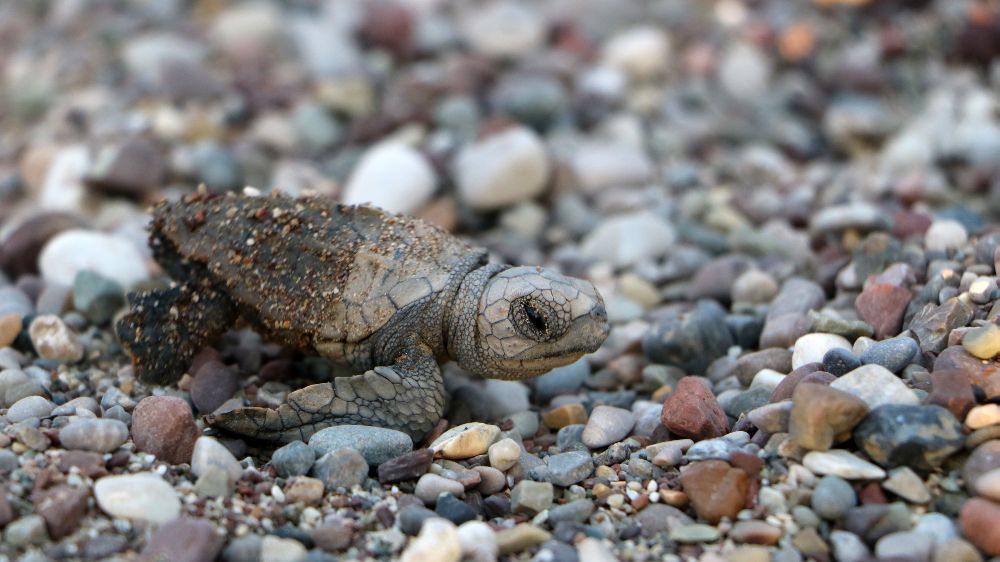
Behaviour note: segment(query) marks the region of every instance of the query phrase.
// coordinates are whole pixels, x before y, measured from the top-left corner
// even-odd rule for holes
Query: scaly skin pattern
[[[607,336],[608,324],[602,299],[590,283],[543,269],[488,263],[486,250],[471,246],[422,220],[392,215],[371,207],[346,207],[321,198],[294,199],[280,196],[210,196],[200,192],[175,203],[161,203],[154,208],[149,240],[156,259],[179,284],[169,289],[130,295],[131,311],[118,323],[118,336],[131,355],[139,378],[147,383],[170,384],[183,375],[195,353],[213,342],[242,318],[271,340],[348,365],[361,374],[314,385],[289,393],[286,403],[275,409],[248,407],[205,417],[209,425],[265,441],[285,442],[308,437],[321,428],[338,424],[376,425],[402,430],[417,438],[429,431],[444,413],[445,391],[439,364],[451,358],[476,375],[494,378],[517,379],[538,375],[597,349]]]

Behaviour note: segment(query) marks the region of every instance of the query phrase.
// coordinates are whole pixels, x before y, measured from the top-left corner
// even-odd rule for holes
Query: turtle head
[[[466,349],[453,354],[461,367],[481,376],[505,379],[521,379],[539,375],[553,368],[571,363],[588,353],[596,351],[607,337],[609,330],[606,310],[602,297],[590,282],[570,277],[539,267],[511,267],[491,276],[481,284],[474,321],[463,328],[471,333],[456,334]]]

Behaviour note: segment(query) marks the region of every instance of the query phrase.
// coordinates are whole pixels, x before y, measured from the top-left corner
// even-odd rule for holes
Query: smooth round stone
[[[24,516],[9,523],[4,530],[3,536],[4,542],[14,547],[25,547],[34,544],[41,545],[50,539],[46,527],[46,523],[42,516],[35,514],[30,514]]]
[[[506,1],[492,2],[485,7],[471,10],[462,23],[461,30],[464,38],[477,53],[495,58],[514,58],[526,55],[539,47],[545,39],[546,23],[541,14],[529,3]]]
[[[518,462],[521,451],[520,446],[513,439],[507,438],[495,443],[489,446],[488,453],[490,466],[499,470],[505,471],[513,466]]]
[[[851,508],[857,505],[857,498],[850,484],[845,480],[837,476],[828,475],[819,480],[813,492],[811,503],[813,511],[819,516],[829,520],[837,520]]]
[[[417,537],[411,541],[404,550],[400,558],[400,562],[458,562],[461,558],[461,545],[456,527],[451,521],[438,517],[426,519]]]
[[[567,452],[550,456],[545,459],[549,472],[549,480],[555,485],[567,487],[582,481],[587,478],[593,473],[594,465],[590,455],[582,452]]]
[[[19,400],[8,409],[6,416],[8,421],[12,423],[18,423],[30,418],[43,418],[51,414],[56,405],[44,397],[38,396],[29,396]]]
[[[298,562],[306,559],[308,552],[305,546],[298,540],[291,538],[284,538],[271,534],[266,534],[261,541],[259,560],[263,561],[284,562]]]
[[[751,42],[736,42],[724,53],[718,69],[720,83],[727,93],[735,99],[744,100],[756,98],[768,88],[772,69],[771,59]]]
[[[179,497],[172,487],[158,475],[148,472],[129,475],[103,477],[94,484],[94,494],[98,504],[102,510],[113,517],[146,521],[156,524],[161,524],[177,518],[181,512],[181,505]]]
[[[173,464],[190,463],[194,446],[202,432],[195,422],[190,406],[184,399],[174,396],[148,396],[139,401],[132,411],[132,428],[133,440],[137,450],[149,453],[166,462]],[[105,400],[110,396],[106,393]]]
[[[340,425],[323,429],[312,435],[309,440],[308,444],[320,456],[336,449],[352,448],[360,452],[370,465],[376,466],[390,459],[411,451],[413,447],[412,439],[405,433],[385,428],[355,425]]]
[[[843,375],[861,366],[861,360],[853,354],[851,350],[838,347],[829,350],[823,357],[822,363],[824,370],[838,377]]]
[[[634,146],[621,143],[589,141],[576,148],[569,162],[578,181],[580,191],[586,194],[596,195],[607,189],[629,186],[641,186],[651,181],[655,174],[655,165],[644,151]]]
[[[270,460],[270,464],[274,467],[279,476],[286,478],[293,476],[299,476],[307,474],[315,461],[315,451],[302,441],[294,441],[285,445],[274,451]]]
[[[538,136],[528,128],[519,126],[511,128],[465,146],[456,156],[453,165],[453,174],[460,198],[471,208],[477,210],[488,210],[501,208],[531,199],[543,193],[549,177],[550,167],[549,159],[544,146]]]
[[[125,305],[125,293],[123,287],[114,280],[89,270],[82,270],[77,273],[74,279],[72,292],[74,308],[92,322],[96,324],[103,324],[109,321],[116,311]]]
[[[899,373],[919,354],[919,345],[913,338],[903,336],[879,341],[868,348],[860,357],[861,362],[865,364],[879,364],[894,373]]]
[[[935,512],[931,512],[921,515],[912,531],[930,537],[935,545],[941,545],[959,536],[959,532],[955,521],[946,515]]]
[[[23,320],[22,315],[15,313],[0,313],[0,348],[7,347],[12,344],[20,333],[23,326]]]
[[[412,214],[428,203],[437,187],[437,180],[435,172],[425,157],[415,149],[400,142],[385,142],[374,146],[364,154],[348,180],[342,196],[343,203],[350,205],[368,203],[394,213]]]
[[[875,364],[868,364],[860,367],[836,379],[830,384],[832,388],[853,394],[867,403],[870,409],[874,409],[882,405],[893,404],[914,405],[919,404],[919,398],[903,381],[883,366]]]
[[[44,279],[48,282],[72,287],[79,271],[89,270],[116,282],[122,287],[129,288],[150,276],[145,264],[146,259],[138,250],[134,243],[123,238],[99,232],[79,229],[74,229],[61,232],[50,240],[45,246],[39,258],[39,268]]]
[[[759,407],[747,412],[747,417],[754,426],[764,431],[771,433],[785,433],[788,431],[790,416],[793,405],[792,400],[784,400],[779,402],[769,404]]]
[[[875,546],[875,555],[880,559],[889,560],[893,559],[908,560],[926,560],[930,558],[934,545],[931,536],[913,531],[905,531],[888,534],[878,540]]]
[[[14,286],[0,286],[0,317],[4,317],[10,315],[16,315],[22,317],[28,316],[34,312],[34,307],[29,297],[22,291]]]
[[[673,247],[677,237],[675,230],[665,219],[649,211],[638,211],[625,214],[611,216],[605,219],[582,240],[581,249],[584,257],[597,261],[609,263],[618,268],[625,268],[639,262],[661,258]]]
[[[817,474],[838,476],[844,479],[851,480],[859,479],[870,480],[885,478],[886,474],[884,470],[876,465],[863,460],[848,451],[840,449],[834,449],[827,451],[812,451],[803,456],[803,465],[812,472]]]
[[[488,524],[478,521],[470,521],[460,524],[457,530],[463,557],[477,561],[483,561],[496,560],[499,551],[494,530]]]
[[[977,478],[975,482],[975,488],[979,494],[987,498],[1000,502],[1000,468],[996,468],[984,473]]]
[[[985,428],[994,425],[1000,424],[1000,405],[994,404],[984,404],[971,408],[965,417],[965,423],[970,429],[975,430]]]
[[[638,26],[621,32],[613,36],[605,43],[601,53],[601,60],[603,64],[620,70],[632,78],[638,80],[645,80],[659,75],[666,71],[671,52],[669,38],[661,28],[652,26]]]
[[[990,359],[1000,353],[1000,328],[992,322],[990,322],[980,327],[974,328],[965,333],[962,339],[962,346],[967,352],[975,357],[982,359]]]
[[[486,453],[491,445],[496,442],[500,434],[500,428],[493,425],[477,422],[471,422],[449,429],[431,443],[430,448],[444,458],[455,460],[465,459]]]
[[[423,501],[425,505],[433,505],[437,502],[438,496],[442,493],[447,492],[459,497],[464,497],[464,486],[460,482],[453,480],[431,473],[425,473],[418,481],[414,490],[414,494]]]
[[[27,374],[20,370],[11,368],[0,371],[0,407],[9,407],[18,401],[28,396],[40,396],[46,393],[39,381],[29,378]]]
[[[622,440],[627,436],[634,426],[636,421],[634,414],[627,410],[610,406],[602,405],[594,408],[583,431],[582,440],[585,445],[592,449],[603,447]]]
[[[851,350],[851,345],[845,337],[834,334],[811,333],[802,336],[797,339],[794,345],[792,359],[792,368],[796,369],[810,363],[822,363],[824,356],[832,349],[837,348]]]
[[[84,450],[105,453],[111,452],[125,443],[129,435],[129,430],[125,423],[118,420],[108,419],[78,419],[63,427],[59,432],[59,439],[62,446],[67,449],[76,450]]]
[[[480,466],[472,468],[480,474],[480,482],[476,488],[485,496],[496,493],[503,490],[507,485],[506,476],[503,472],[488,466]]]
[[[967,243],[968,234],[965,228],[960,222],[953,220],[939,220],[932,223],[926,232],[925,237],[925,246],[928,251],[936,251],[945,252],[949,250],[957,250]]]
[[[200,413],[212,413],[233,396],[240,384],[240,378],[235,371],[218,361],[212,360],[200,366],[194,375],[190,388],[191,400]]]
[[[84,349],[77,337],[59,317],[54,315],[42,315],[33,319],[28,330],[33,346],[41,358],[56,361],[74,363],[83,358]]]
[[[678,318],[668,317],[657,322],[645,335],[642,345],[644,353],[652,362],[680,367],[690,374],[705,374],[714,360],[725,355],[733,343],[732,335],[725,322],[725,310],[715,301],[706,299],[698,302],[693,310]],[[678,390],[683,387],[678,383]]]
[[[215,439],[208,436],[200,436],[195,443],[191,461],[191,470],[197,477],[207,472],[209,467],[214,466],[224,470],[232,482],[238,481],[242,476],[243,468],[229,450]]]

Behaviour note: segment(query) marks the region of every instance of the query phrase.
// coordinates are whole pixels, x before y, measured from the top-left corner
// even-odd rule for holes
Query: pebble
[[[67,449],[92,451],[102,453],[112,452],[125,443],[129,435],[129,430],[125,423],[117,420],[107,419],[77,419],[59,430],[59,439],[62,446]]]
[[[643,25],[624,30],[611,37],[604,45],[601,54],[601,63],[619,69],[634,80],[648,80],[666,72],[671,52],[669,38],[661,28],[653,26]]]
[[[964,334],[962,338],[962,346],[967,352],[975,357],[982,359],[990,359],[1000,353],[1000,327],[991,322],[979,327],[971,329]]]
[[[4,542],[16,547],[25,547],[31,545],[39,545],[44,543],[49,540],[44,519],[39,515],[33,514],[29,514],[10,523],[4,530]]]
[[[176,561],[214,560],[220,552],[225,541],[223,536],[218,533],[215,526],[207,520],[188,517],[182,517],[166,523],[157,528],[141,553],[144,558],[153,559],[159,558]]]
[[[911,291],[906,288],[887,283],[874,283],[865,287],[855,300],[855,307],[860,317],[874,328],[874,336],[879,339],[889,338],[899,333],[907,307],[913,298]]]
[[[476,52],[491,57],[504,59],[522,56],[534,51],[544,41],[546,28],[544,20],[532,4],[512,1],[499,1],[471,11],[461,27],[464,37]]]
[[[675,435],[696,440],[700,440],[722,436],[729,431],[727,418],[716,398],[703,381],[697,377],[684,377],[679,381],[675,390],[663,403],[661,423]]]
[[[292,538],[283,538],[272,534],[268,534],[263,537],[260,546],[260,560],[271,562],[300,562],[305,559],[308,552],[305,546],[300,542]]]
[[[562,522],[584,523],[591,515],[595,511],[596,507],[594,503],[587,499],[577,499],[564,504],[553,505],[550,509],[548,519],[554,526]],[[656,506],[651,506],[646,509],[652,509]]]
[[[187,402],[181,398],[168,396],[149,396],[139,401],[132,413],[132,436],[137,450],[149,453],[166,462],[173,464],[190,463],[195,444],[201,433],[194,420],[191,409]]]
[[[471,422],[449,429],[431,443],[430,448],[443,458],[455,460],[465,459],[486,453],[499,437],[501,428],[493,425],[477,422]]]
[[[271,457],[270,462],[271,466],[275,468],[278,476],[286,478],[293,476],[301,476],[307,474],[312,466],[316,459],[314,450],[301,441],[293,441],[275,450]]]
[[[38,491],[33,494],[34,509],[45,521],[49,536],[56,541],[72,534],[79,528],[84,517],[87,512],[87,505],[90,492],[87,487],[76,487],[65,485],[58,485],[43,491]]]
[[[517,463],[520,457],[521,452],[521,448],[513,439],[505,438],[489,446],[488,451],[489,462],[492,467],[502,471],[506,471]]]
[[[776,545],[782,536],[782,529],[763,521],[751,520],[736,522],[728,534],[729,538],[738,543],[744,543],[766,545]]]
[[[796,369],[810,363],[822,363],[824,356],[832,349],[837,348],[851,350],[851,344],[842,336],[834,334],[812,333],[804,335],[797,339],[794,345],[792,357],[792,368]]]
[[[622,440],[627,436],[634,426],[636,421],[634,414],[627,410],[610,406],[601,405],[594,408],[583,431],[582,440],[585,445],[592,449],[604,447]]]
[[[717,302],[705,299],[698,302],[692,311],[677,318],[668,317],[656,323],[643,340],[643,351],[652,362],[680,367],[689,374],[704,374],[713,360],[726,354],[734,342],[731,334],[725,322],[726,312]]]
[[[965,425],[970,429],[975,430],[995,425],[1000,424],[1000,405],[994,404],[984,404],[971,408],[965,418]]]
[[[289,502],[302,502],[307,505],[316,505],[320,503],[323,497],[325,488],[324,482],[319,479],[305,476],[295,476],[289,479],[284,490],[284,493]]]
[[[846,440],[855,426],[868,414],[869,409],[866,403],[852,394],[819,384],[804,383],[796,386],[793,396],[793,405],[789,419],[789,431],[791,439],[800,447],[812,450],[828,450],[837,442]]]
[[[432,462],[434,455],[432,449],[426,448],[410,452],[393,458],[379,465],[378,470],[379,481],[384,484],[417,478],[426,473]],[[504,477],[501,472],[501,480]]]
[[[889,471],[889,477],[881,484],[884,489],[893,493],[909,502],[919,504],[926,504],[931,501],[931,496],[929,491],[920,477],[910,468],[906,466],[900,466]]]
[[[914,339],[904,336],[894,337],[875,343],[862,353],[860,359],[863,364],[878,364],[894,373],[899,373],[919,354],[919,346]]]
[[[444,519],[435,517],[425,521],[418,535],[407,547],[400,558],[401,562],[428,562],[432,561],[451,562],[458,562],[462,557],[461,545],[456,527],[453,523]]]
[[[882,559],[926,560],[930,558],[934,546],[931,537],[914,531],[904,531],[885,535],[876,542],[874,550],[877,557]]]
[[[491,467],[484,466],[474,467],[475,471],[479,473],[480,477],[480,482],[477,488],[484,495],[494,494],[503,490],[507,485],[506,477],[503,472]]]
[[[681,474],[681,484],[691,503],[699,517],[714,524],[719,522],[724,516],[733,519],[744,506],[750,483],[747,473],[743,470],[731,467],[728,463],[716,460],[709,460],[691,463]]]
[[[878,466],[857,457],[849,451],[838,449],[834,449],[827,451],[812,451],[803,456],[803,465],[808,469],[816,474],[837,476],[849,480],[862,480],[883,479],[886,475],[885,471]]]
[[[348,180],[342,196],[343,203],[350,205],[369,203],[393,213],[413,214],[429,202],[437,187],[437,177],[431,165],[420,152],[403,143],[391,141],[377,144],[365,152]]]
[[[313,529],[310,535],[317,547],[328,552],[338,552],[343,550],[350,546],[354,536],[354,525],[352,521],[348,519],[337,517],[327,517],[322,524]],[[322,494],[322,485],[319,484],[320,492]]]
[[[934,470],[952,454],[961,449],[964,442],[964,433],[960,422],[947,410],[939,406],[890,404],[876,408],[855,428],[854,437],[858,445],[872,460],[886,467],[907,466],[921,470]]]
[[[721,536],[721,532],[715,526],[695,523],[675,527],[669,531],[669,540],[680,543],[709,543],[717,541]]]
[[[177,518],[181,512],[181,502],[173,488],[157,474],[146,472],[134,474],[102,477],[94,484],[94,494],[98,504],[102,510],[113,517],[146,521],[156,524],[162,524]]]
[[[533,397],[539,404],[546,404],[553,398],[561,394],[566,394],[574,392],[582,386],[591,373],[590,366],[586,359],[581,359],[568,365],[556,368],[538,377],[533,380]]]
[[[968,236],[964,226],[959,222],[952,220],[939,220],[933,222],[925,235],[925,247],[930,251],[935,251],[946,252],[950,250],[957,250],[966,244]]]
[[[475,510],[468,504],[449,493],[444,493],[439,496],[435,508],[435,513],[440,516],[456,524],[456,525],[476,519],[477,515]]]
[[[591,260],[609,263],[617,268],[624,268],[643,261],[661,258],[671,250],[677,238],[674,228],[664,219],[649,211],[638,211],[611,216],[605,219],[584,237],[580,249],[584,257]]]
[[[761,371],[770,370],[779,373],[787,373],[792,371],[792,355],[789,350],[780,348],[771,348],[743,354],[736,362],[736,375],[741,385],[749,385]]]
[[[548,532],[534,525],[527,523],[522,523],[508,529],[499,530],[496,534],[497,544],[501,555],[514,554],[550,540],[551,536]]]
[[[432,473],[426,473],[417,482],[414,494],[423,501],[425,505],[431,506],[436,504],[438,497],[441,493],[447,492],[457,497],[463,497],[465,488],[461,483]]]
[[[725,91],[735,100],[743,100],[754,99],[763,93],[769,86],[771,70],[771,59],[751,42],[742,41],[732,44],[722,56],[718,70],[718,78]]]
[[[511,510],[516,513],[521,512],[533,515],[541,512],[547,509],[552,505],[554,494],[553,485],[548,482],[536,482],[529,480],[521,480],[511,491]]]
[[[515,127],[475,142],[463,148],[455,157],[453,172],[460,199],[471,208],[477,210],[489,210],[501,208],[532,199],[543,192],[549,179],[550,166],[544,145],[535,133],[524,127]]]
[[[919,399],[913,391],[899,378],[883,366],[874,364],[868,364],[860,367],[838,378],[829,384],[831,388],[852,394],[867,403],[870,409],[874,409],[883,405],[914,405],[919,404]]]
[[[18,423],[31,418],[44,418],[50,415],[56,405],[42,396],[29,396],[19,400],[10,406],[6,414],[7,420],[12,423]]]
[[[1000,469],[1000,439],[985,442],[977,446],[969,456],[962,470],[962,476],[970,494],[982,494],[982,491],[978,489],[978,482],[981,476],[995,469]]]
[[[793,404],[791,400],[783,400],[783,401],[762,406],[747,412],[747,419],[756,427],[763,431],[770,433],[788,433],[789,422]]]
[[[365,458],[356,450],[350,448],[334,449],[319,458],[312,467],[312,475],[322,481],[327,490],[333,491],[340,487],[348,490],[363,483],[368,476],[369,466]]]
[[[974,485],[979,494],[989,499],[1000,502],[1000,468],[996,468],[984,473],[977,478]]]
[[[827,475],[820,479],[813,491],[811,502],[812,510],[822,518],[833,521],[840,519],[847,511],[857,505],[857,499],[854,491],[849,483],[841,477],[834,475]]]
[[[589,454],[578,452],[567,452],[549,456],[545,459],[549,474],[549,481],[558,486],[567,487],[580,482],[589,477],[593,473],[594,464]]]
[[[861,360],[850,351],[842,348],[833,348],[824,355],[822,362],[823,370],[832,374],[837,377],[843,376],[845,374],[856,369],[862,365]]]
[[[74,285],[75,278],[80,271],[89,270],[105,278],[112,280],[122,287],[129,288],[149,277],[144,258],[132,242],[123,238],[99,232],[77,229],[71,229],[59,233],[47,242],[39,257],[39,268],[43,277],[47,282],[70,287]]]
[[[470,521],[460,524],[457,530],[462,556],[472,562],[495,562],[499,553],[499,549],[494,531],[488,524],[477,521]]]
[[[0,314],[0,348],[10,346],[21,332],[23,324],[23,318],[21,314],[13,313]]]
[[[414,447],[411,438],[405,433],[385,428],[354,425],[339,425],[322,429],[311,436],[307,444],[320,456],[336,449],[352,448],[361,453],[370,465],[377,466],[395,457],[411,451]]]
[[[89,270],[81,270],[76,275],[73,282],[72,296],[74,308],[92,322],[99,325],[106,323],[125,303],[125,292],[121,285],[112,279],[108,278]]]
[[[640,186],[651,181],[655,174],[655,168],[648,156],[640,148],[620,143],[608,142],[587,142],[576,148],[569,163],[579,183],[579,190],[587,194],[596,195],[607,189],[618,188],[625,186]]]
[[[215,466],[224,470],[232,482],[238,481],[243,473],[243,468],[230,451],[215,438],[207,436],[201,436],[196,440],[191,459],[191,472],[199,476],[205,473],[210,466]]]
[[[54,315],[42,315],[34,318],[30,324],[28,331],[31,338],[32,345],[41,358],[55,361],[73,363],[82,360],[84,353],[84,349],[77,337],[59,317]]]
[[[191,400],[198,412],[203,413],[212,413],[236,393],[240,383],[239,377],[234,370],[217,361],[208,361],[198,368],[194,375],[190,388]]]
[[[45,391],[41,384],[37,381],[28,377],[23,371],[12,368],[0,371],[0,406],[9,408],[14,404],[24,398],[30,396],[43,396]]]
[[[963,536],[989,556],[1000,556],[1000,504],[981,498],[970,498],[962,507],[959,520]]]

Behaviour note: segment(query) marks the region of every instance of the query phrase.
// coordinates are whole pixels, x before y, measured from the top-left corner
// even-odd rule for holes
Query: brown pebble
[[[106,469],[102,454],[96,452],[79,450],[67,450],[59,458],[58,469],[64,473],[68,473],[74,466],[85,476],[92,478],[103,476],[108,473]]]
[[[967,375],[963,371],[956,369],[941,369],[931,373],[932,390],[927,397],[927,403],[941,406],[949,410],[957,419],[962,420],[968,412],[975,404],[975,397]]]
[[[378,476],[380,483],[387,484],[418,478],[427,472],[433,460],[433,449],[426,448],[417,450],[392,458],[378,466]]]
[[[199,412],[204,414],[213,412],[234,394],[239,387],[239,377],[233,370],[218,361],[208,361],[197,370],[191,384],[190,392],[192,401]]]
[[[692,463],[681,475],[680,479],[684,490],[699,517],[713,524],[718,523],[724,516],[733,519],[744,506],[750,479],[746,472],[740,469],[734,468],[724,461],[710,460]]]
[[[822,372],[823,365],[819,363],[809,363],[794,370],[781,380],[772,392],[769,402],[772,403],[780,402],[787,399],[791,399],[795,388],[799,384],[808,376],[816,372]],[[820,381],[813,379],[818,384]],[[830,375],[832,381],[834,377]]]
[[[855,306],[860,317],[874,328],[876,339],[883,339],[897,335],[901,328],[902,322],[907,306],[912,298],[912,294],[909,289],[885,283],[878,283],[865,288],[855,300]]]
[[[804,382],[796,386],[793,396],[793,405],[789,420],[789,431],[791,438],[798,446],[812,450],[829,450],[834,443],[846,440],[855,426],[867,415],[869,408],[865,402],[852,394],[823,385]]]
[[[146,561],[169,560],[173,562],[196,562],[215,559],[221,550],[224,543],[224,536],[218,533],[214,524],[206,520],[187,517],[182,517],[163,524],[155,531],[143,550],[141,560]]]
[[[571,403],[559,406],[548,411],[542,414],[542,420],[545,426],[551,429],[560,429],[569,425],[578,424],[586,424],[588,417],[585,407],[579,403]]]
[[[959,520],[960,525],[963,536],[988,555],[993,556],[1000,556],[1000,505],[984,498],[974,497],[965,502],[961,510]]]
[[[698,377],[684,377],[678,382],[677,389],[664,402],[660,421],[672,434],[696,440],[718,437],[728,432],[729,428],[726,416],[714,395]]]
[[[72,534],[80,525],[81,521],[87,510],[87,500],[90,495],[89,490],[85,487],[74,487],[66,485],[60,485],[35,494],[34,505],[36,512],[44,518],[50,537],[57,540]]]
[[[18,336],[22,328],[23,320],[21,316],[16,313],[10,313],[0,317],[0,348],[10,346]]]
[[[782,535],[782,530],[778,527],[769,524],[762,521],[750,520],[737,522],[729,532],[729,537],[734,541],[740,543],[744,543],[766,545],[772,545],[777,544]]]
[[[149,453],[170,464],[190,463],[195,442],[201,433],[196,424],[190,407],[186,401],[178,397],[164,396],[150,396],[141,400],[136,406],[133,412],[132,435],[137,450]]]

